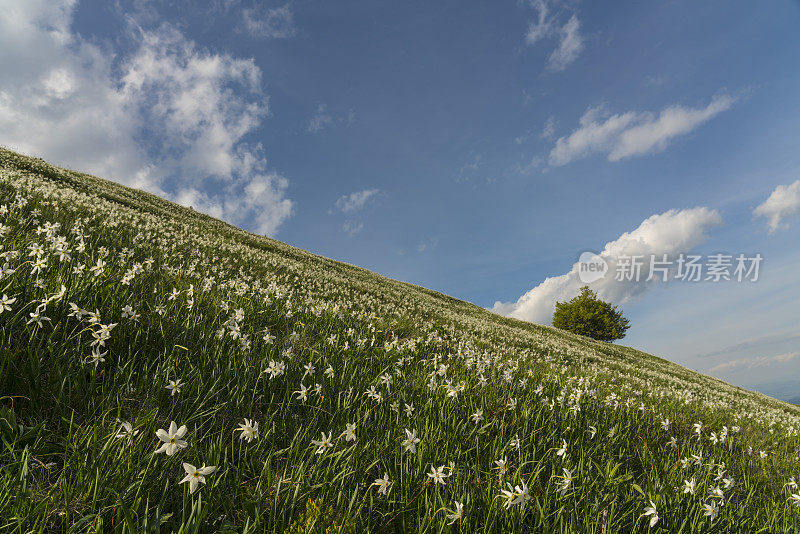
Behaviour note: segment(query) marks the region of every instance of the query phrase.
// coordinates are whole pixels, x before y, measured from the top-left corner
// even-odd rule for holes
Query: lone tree
[[[597,340],[608,342],[623,338],[630,325],[628,320],[617,307],[599,299],[594,291],[590,290],[588,286],[583,286],[579,295],[567,302],[557,302],[553,318],[553,326],[573,333],[590,337]]]

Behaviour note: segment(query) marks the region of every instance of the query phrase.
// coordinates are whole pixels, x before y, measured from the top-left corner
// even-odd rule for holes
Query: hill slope
[[[0,149],[0,395],[0,523],[7,531],[226,531],[249,532],[461,531],[468,532],[529,531],[675,531],[787,531],[800,524],[789,481],[796,464],[800,408],[740,389],[630,348],[600,343],[549,328],[500,317],[473,305],[260,237],[154,196]]]

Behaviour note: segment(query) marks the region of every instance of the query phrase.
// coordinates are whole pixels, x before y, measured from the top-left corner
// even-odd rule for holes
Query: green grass
[[[496,316],[476,306],[257,236],[151,195],[0,149],[1,294],[13,300],[0,315],[0,532],[622,532],[785,532],[798,530],[800,510],[790,499],[789,477],[797,476],[799,408],[730,385],[629,348],[600,343],[557,330]],[[155,433],[173,422],[187,427],[187,446],[172,456],[155,452],[161,444]],[[217,466],[193,494],[184,483],[184,464]],[[530,500],[506,507],[502,491],[527,485]],[[103,325],[115,324],[100,351],[104,361],[92,362],[93,345]],[[259,436],[248,443],[237,429],[246,417],[258,423]],[[405,429],[415,430],[421,440],[414,454],[404,449]],[[725,500],[713,522],[704,515],[704,505]],[[651,528],[643,513],[652,500],[660,520]],[[372,482],[388,473],[391,490],[384,496]],[[433,483],[427,472],[444,465],[445,485]],[[316,455],[321,433],[332,434],[333,446]],[[273,361],[285,364],[285,373],[273,377],[266,371]],[[137,435],[117,438],[124,422],[130,422]],[[463,503],[463,516],[449,525],[456,501]],[[341,436],[349,422],[356,425],[356,441]],[[295,391],[320,385],[304,402]],[[684,493],[684,480],[696,480],[696,494]],[[573,474],[571,484],[561,492],[565,467]],[[166,384],[179,378],[183,386],[173,395]],[[41,327],[30,321],[37,309],[46,319]],[[714,486],[721,486],[723,497],[708,496]],[[374,387],[381,401],[364,393]],[[505,473],[495,462],[506,458]],[[37,273],[37,258],[47,264]],[[96,323],[85,311],[99,313]],[[137,314],[126,318],[126,305]]]

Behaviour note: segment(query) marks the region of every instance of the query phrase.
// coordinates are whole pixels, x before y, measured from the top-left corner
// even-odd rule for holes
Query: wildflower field
[[[716,380],[641,352],[494,315],[479,307],[260,237],[151,195],[0,149],[0,532],[792,532],[800,526],[798,447],[800,408]]]

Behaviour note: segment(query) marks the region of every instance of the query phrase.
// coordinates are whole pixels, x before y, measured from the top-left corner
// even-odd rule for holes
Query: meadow
[[[243,230],[154,196],[0,148],[0,532],[792,532],[800,526],[798,450],[800,408],[731,385],[624,346],[597,342],[555,329],[500,317],[469,303],[318,256]]]

